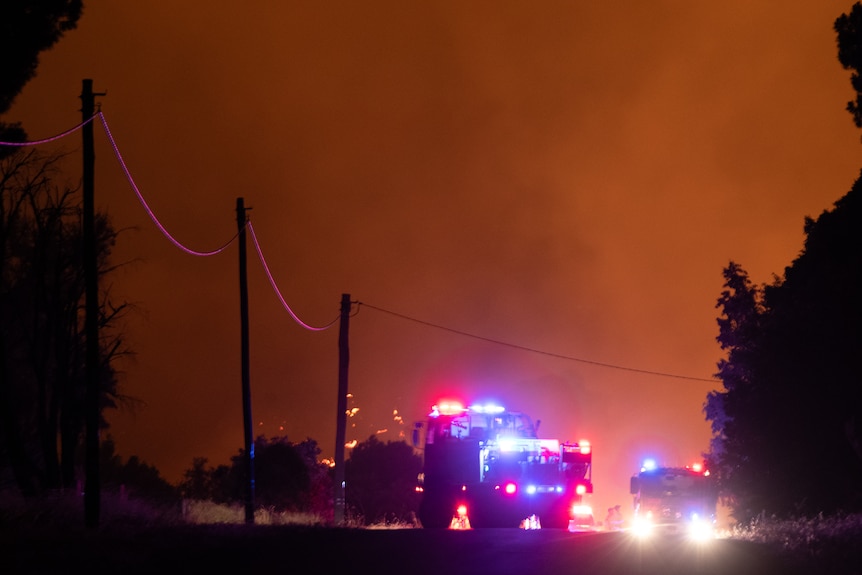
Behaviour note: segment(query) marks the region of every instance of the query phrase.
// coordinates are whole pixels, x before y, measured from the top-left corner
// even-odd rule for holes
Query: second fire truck
[[[702,463],[684,467],[658,467],[651,459],[644,463],[639,473],[632,477],[630,491],[633,496],[633,530],[636,535],[645,536],[654,533],[676,533],[698,539],[713,538],[716,519],[717,489],[713,478]]]

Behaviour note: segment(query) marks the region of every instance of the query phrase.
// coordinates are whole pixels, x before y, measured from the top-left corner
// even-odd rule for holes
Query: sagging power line
[[[635,368],[601,362],[555,353],[495,339],[429,322],[363,302],[359,301],[357,306],[362,306],[409,321],[441,330],[503,346],[566,360],[607,368],[671,378],[714,383],[717,379],[681,375]]]

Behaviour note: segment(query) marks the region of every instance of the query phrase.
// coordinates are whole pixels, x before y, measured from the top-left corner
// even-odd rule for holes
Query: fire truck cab
[[[574,505],[583,506],[583,496],[593,491],[591,479],[591,448],[588,442],[562,443],[557,439],[539,439],[533,421],[524,413],[509,411],[497,405],[474,405],[466,407],[454,401],[435,405],[424,424],[417,424],[413,443],[424,446],[423,472],[418,483],[422,495],[418,517],[424,527],[434,528],[449,527],[454,516],[469,517],[470,527],[519,527],[530,521],[529,525],[548,527],[567,527]],[[417,437],[424,430],[424,443]]]

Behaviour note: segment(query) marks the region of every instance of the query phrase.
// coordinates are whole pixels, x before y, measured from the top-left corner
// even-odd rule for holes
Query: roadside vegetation
[[[110,436],[102,443],[100,465],[102,481],[100,524],[105,529],[155,528],[159,526],[245,524],[245,453],[241,448],[228,465],[208,466],[206,459],[196,457],[178,485],[172,485],[161,477],[157,469],[133,456],[127,460],[115,453]],[[333,496],[332,469],[320,459],[320,449],[312,438],[295,444],[283,437],[269,439],[260,437],[255,440],[255,471],[254,524],[262,525],[333,526]],[[415,483],[421,462],[411,447],[402,441],[383,442],[373,436],[355,446],[346,462],[346,509],[344,527],[365,528],[405,528],[417,526],[416,515],[418,504]],[[23,495],[9,475],[0,483],[0,526],[26,530],[83,528],[83,489],[81,481],[71,488],[42,491],[39,495]]]
[[[802,564],[811,566],[813,573],[844,573],[855,572],[862,563],[862,549],[858,543],[862,538],[862,513],[847,514],[838,513],[833,515],[782,519],[762,515],[754,519],[748,524],[735,526],[728,535],[732,538],[759,543],[772,547],[792,560]]]

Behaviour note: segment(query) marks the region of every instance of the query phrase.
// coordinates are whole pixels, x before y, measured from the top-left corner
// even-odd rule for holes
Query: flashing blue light
[[[489,403],[484,405],[474,404],[468,408],[476,413],[489,414],[493,415],[503,413],[505,410],[505,408],[499,405]]]
[[[538,488],[534,485],[528,485],[526,489],[527,494],[532,495],[536,493]]]
[[[644,460],[641,471],[648,471],[655,470],[657,467],[656,461],[652,458],[648,458]]]

